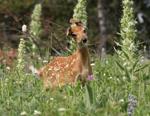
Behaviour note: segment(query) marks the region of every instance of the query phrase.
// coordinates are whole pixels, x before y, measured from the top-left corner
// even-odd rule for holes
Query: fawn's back
[[[71,25],[71,26],[68,30],[67,34],[73,37],[76,42],[78,46],[76,52],[69,56],[65,57],[56,57],[49,63],[38,71],[38,75],[40,76],[44,83],[44,85],[46,88],[50,87],[52,88],[58,86],[62,86],[66,84],[70,84],[74,85],[75,84],[77,80],[86,81],[86,78],[87,76],[92,74],[92,69],[90,65],[90,60],[88,50],[86,45],[85,45],[87,41],[87,35],[85,29],[85,28],[81,22],[72,20]]]

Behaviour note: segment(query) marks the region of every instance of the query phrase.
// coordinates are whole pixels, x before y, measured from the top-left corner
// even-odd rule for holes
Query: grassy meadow
[[[40,19],[42,7],[41,4],[37,4],[34,9],[31,18],[31,22],[29,26],[29,33],[25,24],[22,30],[23,34],[32,35],[26,38],[21,38],[18,50],[18,56],[16,62],[13,67],[13,70],[0,64],[0,116],[150,116],[150,62],[144,58],[140,55],[137,55],[138,51],[137,48],[139,47],[135,43],[139,44],[136,40],[137,33],[136,26],[136,22],[134,17],[133,6],[133,0],[123,0],[123,12],[121,22],[117,24],[120,25],[120,32],[118,32],[121,38],[119,43],[117,43],[121,50],[116,50],[113,55],[106,55],[106,57],[100,60],[94,54],[90,54],[93,63],[92,64],[94,79],[87,82],[85,86],[81,86],[80,82],[75,85],[77,86],[66,85],[61,88],[57,88],[54,90],[46,90],[43,88],[43,84],[41,80],[37,78],[30,72],[24,71],[25,65],[34,60],[34,67],[42,67],[43,59],[48,59],[49,61],[49,51],[43,50],[43,53],[47,52],[48,54],[44,58],[39,60],[35,59],[24,59],[29,55],[23,51],[25,51],[27,47],[31,47],[30,53],[37,54],[37,47],[33,41],[40,41],[40,35],[42,32],[41,19]],[[73,18],[78,18],[86,24],[87,22],[86,4],[86,0],[78,0],[78,4],[75,8]],[[26,45],[27,42],[30,45]]]
[[[134,113],[135,116],[150,116],[150,73],[150,67],[143,64],[143,68],[136,66],[136,70],[143,70],[141,71],[137,71],[133,79],[129,80],[125,73],[125,71],[116,63],[119,59],[115,56],[107,56],[107,58],[101,61],[96,59],[95,58],[93,68],[94,76],[94,80],[91,80],[86,86],[82,87],[80,83],[75,87],[68,85],[62,88],[58,88],[54,90],[49,90],[47,91],[43,89],[41,80],[35,78],[32,74],[28,73],[18,73],[18,71],[14,69],[13,71],[5,70],[0,69],[0,116],[15,116],[24,115],[31,116],[35,115],[48,116],[127,116],[127,110],[129,106],[129,102],[128,98],[130,94],[135,96],[137,101]]]

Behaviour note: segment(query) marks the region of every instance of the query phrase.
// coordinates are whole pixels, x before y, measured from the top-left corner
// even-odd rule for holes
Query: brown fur
[[[45,66],[38,70],[38,74],[41,78],[43,81],[45,88],[53,88],[58,86],[62,87],[61,86],[68,84],[74,85],[77,81],[78,80],[82,80],[80,81],[85,82],[87,77],[92,74],[92,69],[90,65],[90,59],[88,50],[87,46],[84,45],[82,41],[86,38],[87,40],[87,35],[85,31],[85,29],[82,23],[81,22],[73,21],[75,22],[71,22],[71,26],[68,30],[67,34],[71,36],[72,36],[73,33],[73,37],[77,43],[78,47],[76,51],[72,55],[65,57],[56,57],[49,63]]]

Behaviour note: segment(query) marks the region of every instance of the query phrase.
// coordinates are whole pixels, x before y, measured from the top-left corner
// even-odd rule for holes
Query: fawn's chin
[[[79,48],[83,48],[87,46],[87,44],[83,43],[85,44],[81,43],[79,44]]]

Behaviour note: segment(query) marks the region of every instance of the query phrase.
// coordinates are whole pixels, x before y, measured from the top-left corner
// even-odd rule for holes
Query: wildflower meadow
[[[29,70],[29,66],[32,65],[38,69],[39,68],[45,65],[49,62],[51,62],[54,56],[47,54],[49,53],[48,48],[39,48],[41,39],[41,35],[44,31],[42,28],[41,20],[42,12],[42,7],[41,3],[35,4],[31,17],[31,22],[28,24],[23,24],[20,39],[17,52],[18,50],[17,58],[15,59],[11,68],[3,64],[0,64],[0,116],[150,116],[150,61],[145,59],[138,51],[139,42],[134,40],[138,37],[136,26],[135,12],[133,8],[134,4],[134,0],[122,0],[122,15],[120,21],[117,25],[120,25],[120,29],[117,34],[121,41],[114,41],[118,48],[114,48],[114,54],[108,54],[103,58],[99,58],[92,50],[89,52],[93,74],[88,76],[85,85],[82,85],[79,80],[74,86],[67,84],[61,87],[57,87],[54,89],[45,89],[43,86],[43,81],[36,75]],[[73,13],[71,18],[80,20],[84,23],[88,34],[88,14],[86,10],[87,8],[87,0],[78,0],[74,8],[72,8]],[[66,52],[59,52],[59,56],[68,56],[73,53],[77,48],[76,44],[72,38],[68,36],[70,47]],[[42,51],[42,57],[40,52]],[[88,47],[90,48],[90,43]],[[68,23],[69,26],[69,20]]]

